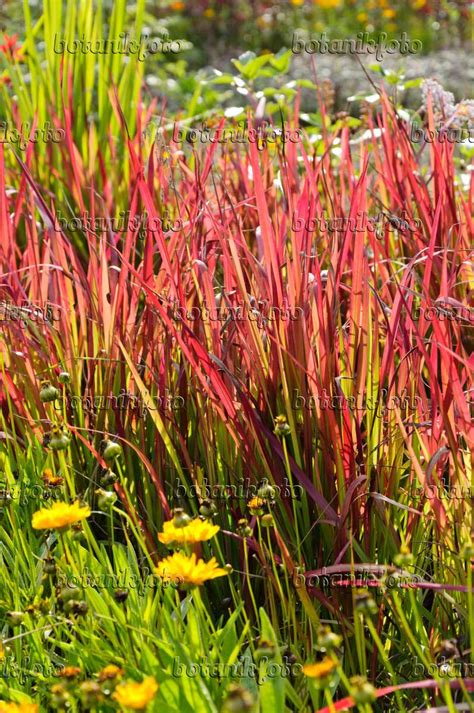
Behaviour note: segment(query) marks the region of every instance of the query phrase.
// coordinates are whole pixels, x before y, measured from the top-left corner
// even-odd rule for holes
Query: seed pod
[[[114,484],[117,482],[118,478],[117,476],[112,470],[108,469],[102,476],[100,479],[100,484],[102,487],[106,487]]]
[[[81,522],[72,525],[72,534],[71,536],[74,541],[78,541],[78,542],[82,541],[85,537],[85,534]]]
[[[7,611],[6,614],[6,621],[11,627],[15,627],[19,626],[23,623],[25,615],[24,612],[16,611]]]
[[[115,503],[117,499],[117,494],[113,491],[107,491],[100,488],[95,491],[95,493],[98,497],[97,501],[98,505],[101,510],[105,510],[111,508]]]
[[[358,612],[369,616],[374,614],[378,612],[378,608],[374,600],[367,591],[361,590],[356,594],[355,601],[355,607]]]
[[[47,557],[44,561],[44,565],[43,567],[45,574],[49,574],[54,575],[56,572],[56,566],[55,559],[52,557]]]
[[[252,711],[254,708],[255,702],[253,697],[249,690],[237,684],[231,684],[229,687],[228,693],[221,709],[221,713],[244,713]]]
[[[356,704],[359,705],[370,703],[375,700],[375,688],[369,683],[365,677],[359,676],[355,676],[350,679],[351,689],[351,694]]]
[[[87,614],[89,608],[87,602],[83,600],[78,601],[69,601],[64,608],[65,612],[70,612],[76,615],[81,616]]]
[[[54,684],[50,689],[50,704],[52,708],[59,708],[63,709],[71,705],[71,700],[69,692],[64,684]]]
[[[70,374],[67,372],[63,371],[59,374],[58,379],[58,381],[62,384],[69,384],[70,382]]]
[[[12,501],[12,497],[7,485],[3,484],[0,487],[0,507],[1,507],[8,504]]]
[[[128,597],[129,593],[129,591],[125,589],[116,589],[114,593],[114,599],[118,602],[123,603],[121,602],[125,602]]]
[[[53,432],[49,440],[49,446],[52,450],[59,451],[67,449],[69,447],[71,440],[69,436],[65,433],[60,431],[58,432]]]
[[[413,563],[413,556],[408,548],[404,545],[400,547],[400,551],[394,558],[394,563],[399,567],[406,567]]]
[[[204,517],[209,519],[213,517],[217,511],[215,504],[211,500],[207,499],[201,503],[199,510],[200,515]]]
[[[104,697],[101,686],[98,682],[92,680],[88,680],[81,683],[79,687],[79,695],[84,706],[84,707],[88,709],[95,706],[98,703],[102,701]]]
[[[287,422],[286,416],[282,415],[278,415],[280,416],[275,417],[274,422],[275,425],[274,432],[277,436],[282,437],[287,436],[291,432],[291,428]]]
[[[106,463],[110,463],[114,461],[122,452],[122,448],[118,443],[111,441],[106,440],[102,454],[103,458],[106,462]]]
[[[273,658],[277,652],[275,644],[271,641],[266,640],[260,637],[258,641],[258,647],[254,654],[254,659],[258,664],[263,657]]]
[[[58,597],[59,601],[64,604],[71,601],[79,599],[81,595],[81,591],[78,587],[69,585],[60,590]]]
[[[317,642],[317,647],[320,651],[324,652],[339,648],[342,642],[342,637],[336,633],[332,632],[330,628],[326,626],[319,628]]]
[[[191,518],[186,514],[182,508],[176,508],[173,512],[173,525],[176,527],[184,527],[190,522]]]
[[[41,599],[38,604],[38,609],[43,615],[47,614],[50,610],[50,600],[48,599]]]
[[[268,500],[273,500],[275,496],[275,489],[270,483],[264,482],[259,488],[257,492],[258,497]]]
[[[238,521],[238,534],[243,537],[252,537],[253,533],[253,532],[252,528],[248,525],[248,521],[244,518],[243,518]]]
[[[44,381],[39,392],[40,400],[44,403],[52,402],[59,398],[60,394],[59,390],[55,387],[51,385],[50,381]]]

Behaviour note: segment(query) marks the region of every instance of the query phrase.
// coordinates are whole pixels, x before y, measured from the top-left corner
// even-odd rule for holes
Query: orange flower
[[[12,60],[20,59],[22,52],[22,48],[17,45],[18,36],[17,34],[9,36],[6,32],[3,37],[4,39],[4,43],[0,45],[0,53],[2,53],[8,58]]]

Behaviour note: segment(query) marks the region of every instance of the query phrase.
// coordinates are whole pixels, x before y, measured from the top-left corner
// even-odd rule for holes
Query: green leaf
[[[276,68],[280,73],[286,73],[290,66],[292,57],[292,53],[291,49],[282,48],[276,55],[271,56],[270,62],[272,66]]]
[[[424,81],[423,78],[418,78],[416,79],[408,80],[404,82],[405,86],[405,88],[410,88],[419,87],[422,83]]]
[[[265,65],[268,64],[273,55],[269,54],[264,54],[258,57],[252,52],[247,52],[240,56],[238,60],[233,59],[232,61],[242,75],[247,79],[254,79],[259,74],[259,70]]]
[[[229,74],[221,74],[209,80],[208,79],[208,84],[233,84],[235,79],[233,75]]]
[[[285,694],[286,678],[282,676],[283,670],[283,664],[278,644],[278,640],[270,621],[264,609],[260,607],[261,630],[263,639],[273,644],[271,655],[266,663],[263,659],[260,663],[259,671],[260,693],[260,707],[261,713],[284,713],[285,709]]]

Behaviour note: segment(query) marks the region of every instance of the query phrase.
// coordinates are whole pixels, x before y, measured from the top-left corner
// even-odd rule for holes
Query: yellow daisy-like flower
[[[395,10],[391,8],[386,8],[388,9],[383,10],[383,16],[390,19],[394,18],[396,16],[396,12]]]
[[[197,518],[182,527],[177,527],[174,520],[169,521],[164,523],[163,528],[163,532],[158,534],[158,538],[160,542],[167,545],[172,544],[194,544],[200,542],[207,541],[217,534],[220,529],[219,525],[214,525],[209,522]]]
[[[102,669],[98,674],[98,679],[100,682],[104,682],[108,680],[112,680],[122,676],[124,672],[124,670],[118,666],[113,664],[109,664]]]
[[[80,521],[89,517],[91,513],[89,506],[81,506],[79,502],[71,504],[61,502],[57,502],[50,508],[40,510],[34,513],[32,517],[32,525],[34,529],[59,529],[67,527],[72,524]]]
[[[141,682],[125,682],[119,685],[112,696],[120,705],[133,710],[144,710],[156,695],[159,687],[157,681],[152,677],[148,677]]]
[[[326,677],[330,674],[335,670],[337,666],[335,662],[331,658],[326,657],[320,662],[313,663],[307,664],[302,668],[303,672],[306,676],[310,678],[321,679]]]
[[[259,511],[265,504],[265,500],[257,496],[253,498],[247,503],[247,507],[252,511]]]
[[[0,701],[0,713],[38,713],[40,707],[36,704],[30,703],[19,703],[19,704]]]
[[[341,4],[341,0],[314,0],[314,3],[320,7],[324,9],[329,9],[337,7]]]
[[[214,556],[208,563],[196,558],[194,552],[190,557],[180,552],[176,552],[171,556],[163,559],[155,569],[155,574],[160,577],[168,581],[172,581],[187,586],[200,586],[207,581],[226,575],[227,573],[225,569],[219,567],[217,562]]]
[[[64,678],[71,679],[75,678],[81,674],[81,668],[73,666],[66,666],[66,667],[60,671],[59,676]]]

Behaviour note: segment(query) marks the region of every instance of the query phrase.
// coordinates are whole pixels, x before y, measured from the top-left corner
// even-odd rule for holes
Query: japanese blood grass
[[[40,484],[45,467],[64,478],[58,494],[63,501],[82,497],[94,506],[80,543],[71,532],[45,537],[30,527],[31,514],[44,505],[45,488],[26,499],[5,499],[0,533],[2,559],[12,575],[1,582],[3,611],[23,611],[37,599],[49,599],[43,610],[27,613],[18,631],[5,623],[4,638],[17,662],[79,665],[90,679],[108,661],[124,667],[131,678],[152,674],[161,685],[153,709],[214,711],[247,694],[229,688],[230,677],[173,676],[173,656],[192,664],[205,655],[222,665],[247,656],[282,664],[284,655],[299,664],[316,659],[319,624],[328,622],[342,642],[329,655],[337,659],[336,673],[323,689],[301,673],[262,681],[238,679],[262,711],[313,710],[368,687],[350,677],[364,675],[375,689],[393,688],[395,695],[359,705],[359,710],[409,710],[411,706],[448,705],[469,701],[469,684],[459,677],[406,689],[421,666],[431,671],[453,638],[453,662],[469,661],[473,645],[470,499],[472,431],[469,412],[472,360],[472,323],[465,316],[472,280],[471,246],[473,186],[460,183],[452,145],[436,143],[416,151],[385,96],[379,114],[368,120],[369,138],[355,143],[343,122],[327,133],[316,154],[305,141],[259,152],[255,144],[179,150],[169,134],[167,160],[132,127],[144,125],[145,109],[137,104],[133,123],[126,115],[120,92],[112,92],[111,109],[118,120],[109,136],[105,119],[76,131],[63,119],[69,145],[59,168],[44,151],[40,161],[0,151],[0,252],[3,299],[14,305],[53,305],[55,319],[8,319],[1,324],[2,435],[0,454],[6,485],[28,489]],[[82,586],[83,616],[65,617],[44,564],[47,550],[55,550],[58,580],[87,570],[97,577],[129,571],[141,579],[166,552],[156,536],[176,506],[195,516],[207,498],[222,531],[199,554],[232,565],[234,572],[190,594],[167,588],[131,592],[124,606],[115,601],[111,587]],[[66,204],[75,216],[109,218],[125,206],[132,219],[146,212],[156,229],[92,230],[55,229],[55,213]],[[386,220],[380,234],[347,226],[341,230],[292,228],[315,218],[342,219],[382,211],[394,217],[405,211],[412,229],[398,229]],[[112,465],[118,501],[108,509],[97,503],[107,465],[101,441],[113,438],[123,451]],[[96,142],[92,163],[87,131],[111,138],[116,130],[125,148],[119,172],[114,168],[106,142]],[[71,446],[57,452],[40,445],[54,425],[70,433]],[[2,682],[4,696],[33,695],[33,679],[20,687],[13,679]],[[62,392],[62,401],[44,403],[40,398],[40,380],[47,379]],[[250,512],[248,504],[266,479],[262,508]],[[164,212],[181,221],[176,230],[162,230]],[[376,607],[356,593],[354,579],[370,592]],[[36,685],[45,702],[51,678]],[[71,687],[72,710],[78,709],[78,686]],[[118,400],[127,391],[135,398],[131,407]],[[70,373],[70,383],[58,382],[63,371]],[[297,110],[290,119],[298,127]]]

